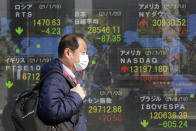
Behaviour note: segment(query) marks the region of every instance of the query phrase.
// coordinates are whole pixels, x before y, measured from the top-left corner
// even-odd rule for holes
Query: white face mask
[[[80,71],[85,69],[88,65],[89,61],[88,55],[84,54],[86,55],[82,55],[80,54],[79,58],[80,62],[78,63],[74,63],[74,68],[75,66],[76,71]]]

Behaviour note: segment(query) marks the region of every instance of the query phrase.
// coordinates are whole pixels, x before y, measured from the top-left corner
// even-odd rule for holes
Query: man
[[[54,73],[48,76],[44,81],[41,88],[40,93],[38,108],[38,115],[40,119],[44,122],[48,124],[55,124],[62,123],[66,121],[71,128],[73,128],[74,124],[75,117],[83,103],[83,99],[85,98],[85,93],[83,89],[77,81],[75,74],[76,71],[84,70],[87,66],[89,61],[88,56],[86,53],[87,47],[85,41],[79,36],[75,34],[70,34],[62,37],[58,47],[58,60],[57,58],[46,64],[41,68],[41,78],[45,74],[51,70],[55,69],[61,72],[65,75],[71,80],[77,84],[77,87],[71,88],[67,81],[58,73]],[[83,114],[82,114],[77,125],[77,131],[86,131],[86,121]]]

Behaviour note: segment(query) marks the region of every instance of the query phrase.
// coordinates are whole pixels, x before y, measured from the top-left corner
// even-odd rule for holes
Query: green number
[[[160,73],[163,72],[162,67],[162,65],[159,65],[159,71]]]
[[[188,123],[187,120],[186,120],[183,125],[183,126],[187,128],[188,127]]]
[[[153,19],[153,26],[154,26],[158,25],[156,23],[156,19]]]
[[[33,75],[32,79],[35,80],[35,75],[36,74],[32,73],[32,77]]]
[[[186,19],[182,19],[182,26],[186,26]]]
[[[41,26],[41,21],[40,18],[37,22],[37,25]]]
[[[107,33],[104,31],[106,31],[105,27],[102,27],[102,33]]]
[[[46,31],[45,32],[45,33],[50,34],[50,29],[48,27]]]
[[[35,27],[36,25],[36,20],[34,18],[33,23]]]
[[[61,28],[58,27],[57,30],[57,35],[60,35],[61,33]]]
[[[108,33],[109,35],[110,31],[110,27],[108,25],[106,28],[106,33]]]
[[[112,35],[112,42],[116,42],[117,41],[116,36],[117,35]]]
[[[92,106],[89,106],[89,109],[88,113],[92,113]]]
[[[162,25],[162,21],[163,20],[159,19],[157,21],[157,26],[161,26]]]
[[[147,66],[144,65],[143,68],[143,72],[147,72]]]
[[[96,33],[96,27],[93,27],[93,29],[92,33]]]
[[[93,27],[88,27],[88,34],[92,33],[92,30],[91,32],[92,28]]]
[[[97,33],[101,33],[101,27],[97,27]]]
[[[36,73],[36,80],[40,80],[40,73]]]
[[[107,39],[107,42],[111,41],[110,40],[110,35],[106,35]]]
[[[105,39],[105,35],[102,35],[101,38],[101,42],[105,42],[106,40]]]
[[[119,42],[121,41],[121,35],[117,35],[117,40],[116,38],[117,42]]]
[[[168,124],[167,125],[167,121],[163,121],[163,127],[166,128],[167,128]]]
[[[117,26],[118,31],[118,35],[120,32],[120,26]]]
[[[116,27],[115,26],[111,27],[113,28],[113,33],[117,32],[116,31]]]
[[[97,113],[97,106],[93,106],[93,112],[96,113]]]
[[[52,19],[52,26],[56,26],[57,25],[56,20],[57,19]]]
[[[46,26],[50,26],[50,19],[46,19],[46,21],[44,18]]]
[[[138,66],[134,66],[135,69],[134,72],[138,72],[139,70]]]
[[[122,106],[118,106],[118,113],[121,113],[122,111]]]
[[[113,113],[117,113],[117,106],[113,106]]]
[[[57,26],[60,26],[61,24],[61,20],[59,19],[57,19]]]
[[[51,30],[51,34],[56,34],[56,28],[52,28]]]
[[[107,106],[107,113],[111,113],[111,106]]]
[[[177,22],[177,26],[182,26],[181,18],[180,20],[178,17]]]
[[[98,106],[99,110],[98,112],[100,113],[101,111],[101,107],[103,106]],[[104,111],[104,113],[105,113],[105,112]]]

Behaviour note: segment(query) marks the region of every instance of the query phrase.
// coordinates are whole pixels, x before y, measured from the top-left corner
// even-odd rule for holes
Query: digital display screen
[[[86,70],[77,74],[79,81],[86,90],[87,95],[83,102],[84,114],[88,131],[155,131],[159,130],[164,131],[196,131],[196,21],[196,0],[87,0],[1,0],[0,11],[0,102],[0,131],[16,131],[10,117],[13,107],[15,98],[22,92],[35,86],[40,80],[40,70],[43,65],[58,57],[58,47],[61,37],[67,34],[75,33],[82,34],[87,45],[87,53],[89,57],[89,63]]]

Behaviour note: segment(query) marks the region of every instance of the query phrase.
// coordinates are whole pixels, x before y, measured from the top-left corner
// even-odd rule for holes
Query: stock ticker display
[[[196,26],[196,4],[195,0],[82,0],[84,1],[72,0],[1,0],[2,5],[0,11],[5,12],[5,16],[1,14],[0,25],[0,86],[0,131],[14,131],[14,127],[11,121],[10,114],[13,106],[14,100],[19,93],[36,85],[40,79],[40,70],[42,65],[58,57],[58,45],[61,37],[66,34],[73,33],[79,33],[83,35],[87,45],[87,52],[89,56],[89,64],[86,70],[78,75],[79,80],[85,88],[87,95],[84,101],[84,106],[86,122],[88,131],[162,131],[196,131]],[[85,7],[86,2],[90,2],[93,4],[89,7]]]

